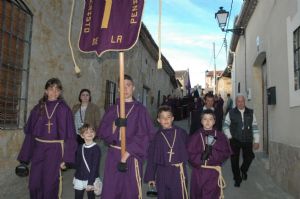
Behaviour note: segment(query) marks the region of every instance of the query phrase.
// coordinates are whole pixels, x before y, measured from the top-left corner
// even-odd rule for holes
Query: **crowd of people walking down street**
[[[155,127],[153,120],[145,106],[134,98],[135,82],[129,75],[124,75],[125,118],[120,118],[120,100],[106,110],[102,118],[100,118],[99,107],[93,103],[90,89],[82,89],[79,93],[78,102],[71,110],[62,97],[62,85],[59,79],[51,78],[46,82],[44,95],[31,112],[25,128],[25,138],[18,157],[20,165],[16,167],[16,175],[25,176],[29,174],[29,194],[32,199],[60,198],[62,190],[62,171],[68,169],[75,169],[73,182],[75,199],[82,199],[86,191],[88,199],[92,199],[100,195],[102,199],[142,199],[142,182],[147,183],[151,189],[146,193],[150,196],[156,196],[161,199],[215,199],[224,198],[224,191],[225,183],[222,174],[222,167],[224,162],[231,157],[232,172],[236,188],[241,185],[242,180],[247,180],[247,173],[254,156],[253,149],[258,149],[259,133],[255,116],[252,109],[246,108],[244,96],[240,95],[236,96],[236,107],[233,108],[233,102],[228,94],[226,103],[225,116],[223,109],[224,101],[220,95],[214,95],[210,92],[201,97],[197,92],[182,98],[173,98],[169,95],[164,98],[162,103],[158,110],[156,119],[159,125]],[[189,132],[173,124],[174,120],[181,120],[190,119],[190,127]],[[121,156],[121,127],[126,126],[126,151]],[[101,160],[102,155],[100,148],[95,140],[102,140],[107,148],[106,160]],[[105,162],[103,177],[99,175],[100,160]],[[243,164],[239,166],[239,156],[241,149],[243,153]],[[187,170],[189,164],[192,169],[191,179],[188,179]],[[148,162],[144,174],[143,167],[144,162]]]

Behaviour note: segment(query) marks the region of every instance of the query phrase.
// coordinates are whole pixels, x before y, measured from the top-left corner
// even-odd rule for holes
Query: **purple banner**
[[[79,43],[79,47],[81,51],[86,52],[96,52],[99,57],[102,53],[106,51],[122,51],[130,49],[137,41],[141,25],[141,20],[144,4],[144,0],[85,0],[85,4],[83,20]]]

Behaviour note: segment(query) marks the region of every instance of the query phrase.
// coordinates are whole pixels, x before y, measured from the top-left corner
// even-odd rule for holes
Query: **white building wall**
[[[254,12],[245,31],[245,36],[241,36],[236,50],[235,63],[235,92],[237,92],[237,84],[241,81],[241,91],[243,92],[251,90],[251,100],[247,102],[248,106],[253,108],[257,117],[259,126],[261,131],[264,122],[263,113],[263,90],[262,85],[263,79],[262,70],[262,63],[256,64],[260,54],[266,52],[266,63],[265,65],[267,74],[266,87],[276,86],[276,105],[267,105],[268,119],[267,123],[269,131],[269,150],[270,170],[271,174],[283,188],[293,194],[296,198],[300,198],[300,192],[298,185],[300,162],[300,138],[299,134],[300,124],[299,120],[300,116],[300,93],[293,91],[293,86],[290,82],[294,78],[290,71],[293,70],[293,31],[300,26],[300,0],[259,0]]]

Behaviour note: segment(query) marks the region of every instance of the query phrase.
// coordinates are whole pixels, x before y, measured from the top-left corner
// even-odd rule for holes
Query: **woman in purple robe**
[[[190,187],[191,185],[190,194],[190,199],[217,199],[222,198],[223,194],[222,185],[224,185],[221,170],[222,163],[230,157],[231,153],[230,146],[228,141],[224,133],[213,128],[213,126],[215,123],[215,116],[212,110],[204,110],[201,116],[201,122],[203,127],[198,130],[190,137],[187,148],[188,153],[189,157],[189,161],[193,168],[192,170]]]
[[[32,110],[24,129],[25,137],[23,144],[17,159],[23,164],[31,164],[29,180],[30,199],[53,199],[60,198],[62,182],[61,169],[65,169],[65,163],[74,163],[76,147],[77,147],[76,136],[72,111],[61,97],[62,85],[59,79],[55,78],[51,78],[46,83],[44,96]]]
[[[127,121],[126,132],[126,150],[125,155],[121,158],[120,143],[120,133],[118,125],[119,111],[120,111],[119,100],[117,100],[117,103],[109,108],[104,115],[97,131],[97,136],[104,140],[108,145],[108,149],[105,163],[102,194],[101,199],[136,199],[142,197],[141,183],[142,167],[142,162],[145,158],[149,143],[155,132],[152,121],[145,107],[140,103],[133,99],[134,84],[132,79],[129,75],[124,75],[125,113]],[[127,164],[127,172],[120,172],[117,168],[120,162]]]
[[[178,127],[173,125],[174,116],[173,116],[171,107],[167,106],[161,106],[158,111],[158,122],[160,123],[161,127],[157,132],[149,148],[146,171],[145,174],[144,181],[150,185],[148,186],[157,186],[158,199],[187,199],[188,195],[187,190],[186,165],[188,158],[186,149],[187,133],[182,129]]]

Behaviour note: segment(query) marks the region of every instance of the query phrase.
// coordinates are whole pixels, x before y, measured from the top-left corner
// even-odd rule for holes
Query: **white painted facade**
[[[239,38],[236,48],[235,48],[232,74],[233,86],[233,97],[239,92],[245,94],[248,99],[246,103],[248,107],[253,108],[261,131],[260,150],[267,154],[270,164],[270,171],[275,180],[286,190],[298,198],[300,196],[300,192],[297,179],[300,166],[300,136],[299,132],[300,126],[300,90],[294,90],[294,65],[293,42],[293,33],[300,25],[300,0],[258,0],[253,13],[246,25],[245,34]],[[267,89],[271,87],[276,87],[276,105],[267,105]]]

